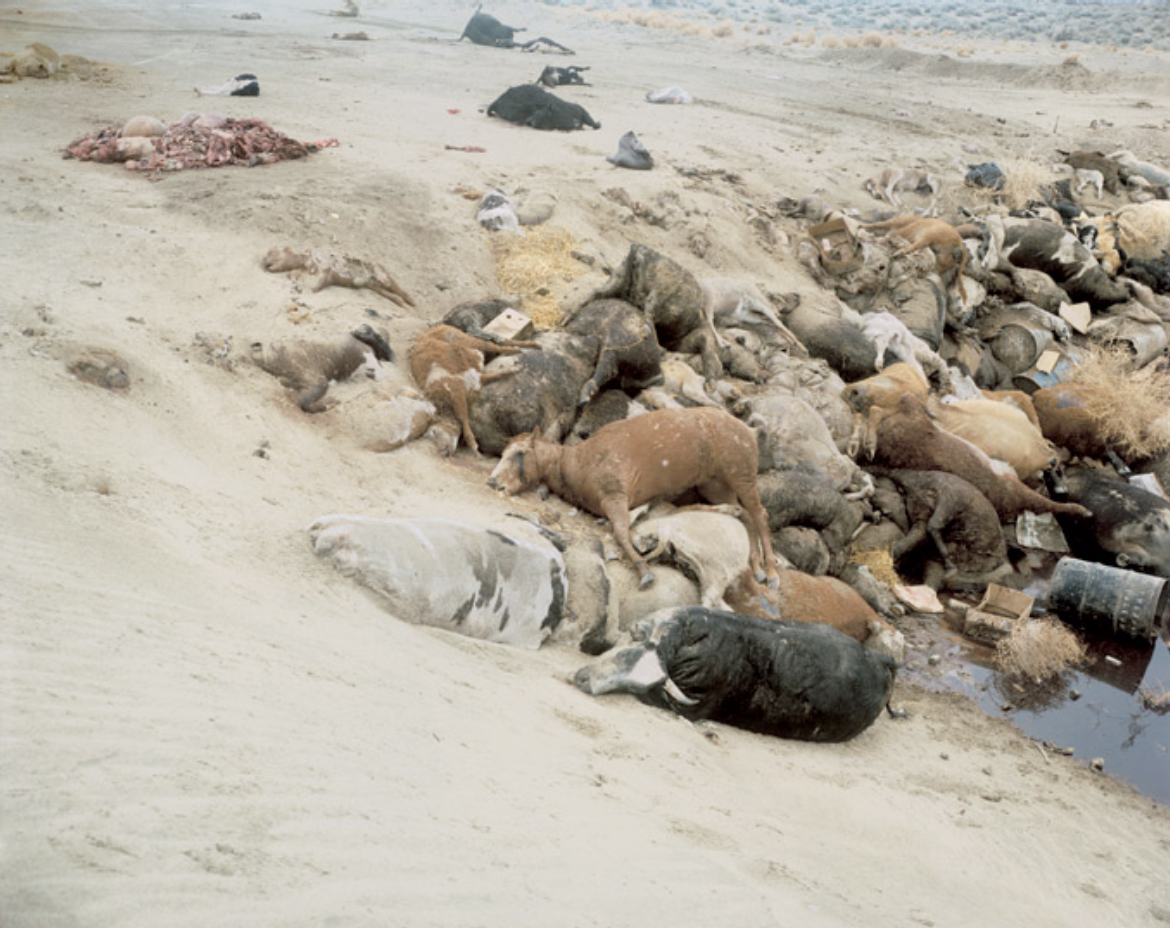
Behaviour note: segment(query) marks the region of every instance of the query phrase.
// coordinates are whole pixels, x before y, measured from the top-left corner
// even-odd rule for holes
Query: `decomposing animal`
[[[722,366],[718,353],[718,337],[710,320],[705,314],[703,292],[696,278],[675,261],[641,244],[632,244],[622,264],[614,272],[610,282],[594,293],[590,299],[611,298],[624,299],[642,309],[652,321],[660,344],[670,350],[686,350],[679,346],[683,341],[696,348],[703,358],[704,375],[712,380],[722,375]]]
[[[755,432],[724,410],[700,406],[692,409],[660,410],[605,426],[581,443],[568,448],[542,438],[538,430],[511,441],[489,479],[489,485],[512,495],[543,484],[570,503],[609,520],[619,546],[639,573],[642,586],[653,582],[653,575],[630,539],[630,509],[660,499],[672,499],[693,488],[710,503],[739,503],[752,542],[750,564],[756,578],[775,577],[776,567],[765,513],[755,482],[760,463]]]
[[[584,305],[564,324],[564,330],[583,336],[590,336],[600,339],[596,365],[592,375],[582,389],[578,402],[583,405],[593,398],[599,390],[620,375],[623,388],[640,389],[661,381],[661,350],[652,321],[639,308],[624,300],[609,298],[592,301]]]
[[[897,168],[888,168],[883,170],[878,178],[871,178],[865,182],[865,189],[876,199],[883,199],[898,210],[904,205],[896,194],[900,192],[908,192],[925,195],[929,194],[931,198],[928,210],[934,211],[941,186],[939,179],[932,174],[911,169]]]
[[[1170,186],[1170,170],[1139,159],[1131,152],[1123,150],[1111,153],[1107,157],[1116,162],[1120,166],[1119,171],[1123,179],[1128,182],[1131,177],[1138,176],[1154,186]]]
[[[1058,457],[1052,445],[1019,407],[1011,403],[982,398],[952,402],[929,402],[928,409],[942,428],[971,442],[992,458],[1009,464],[1021,480],[1029,480],[1058,464]]]
[[[1088,301],[1097,310],[1129,299],[1129,293],[1122,284],[1112,280],[1101,265],[1077,238],[1059,225],[1044,220],[1008,218],[1004,222],[1004,235],[1001,259],[1018,268],[1029,268],[1047,273],[1068,295],[1070,302]]]
[[[459,40],[466,38],[475,44],[508,49],[519,48],[524,51],[531,51],[541,46],[547,46],[552,49],[568,54],[573,54],[572,50],[546,37],[539,37],[520,44],[514,40],[516,33],[526,31],[524,27],[513,27],[504,25],[495,17],[482,12],[482,3],[468,22]]]
[[[881,469],[874,471],[891,479],[903,494],[905,523],[898,526],[905,534],[890,550],[896,561],[929,541],[933,544],[932,556],[928,555],[924,573],[924,583],[936,589],[984,588],[990,582],[1001,582],[1011,571],[998,515],[985,496],[966,480],[946,472],[896,469]],[[900,513],[891,513],[898,523]]]
[[[958,230],[945,220],[915,216],[900,216],[889,220],[867,224],[867,229],[889,229],[891,234],[905,240],[906,244],[893,252],[892,257],[901,257],[929,247],[935,256],[939,270],[944,272],[957,267],[956,278],[960,295],[965,302],[967,297],[962,277],[967,261],[967,251]]]
[[[568,445],[579,443],[607,424],[622,419],[631,418],[649,411],[647,407],[620,389],[604,389],[582,407],[564,443]]]
[[[1075,383],[1059,383],[1052,386],[1039,389],[1031,397],[1044,437],[1058,446],[1068,449],[1074,456],[1103,459],[1109,456],[1110,450],[1101,437],[1101,424],[1088,408],[1092,392],[1086,385]]]
[[[466,38],[475,44],[494,47],[511,48],[515,46],[515,33],[526,31],[524,27],[514,27],[506,26],[494,16],[481,12],[483,5],[479,5],[467,24],[459,40]]]
[[[250,347],[251,357],[256,365],[279,379],[284,386],[298,393],[298,404],[303,411],[311,413],[320,412],[328,407],[322,402],[331,384],[348,378],[360,369],[364,369],[369,377],[376,377],[379,361],[393,362],[394,354],[385,335],[365,324],[346,335],[326,340],[281,339],[271,343],[253,342]]]
[[[366,289],[401,306],[415,306],[414,301],[399,285],[381,264],[354,258],[313,251],[296,252],[289,246],[271,249],[263,260],[264,270],[271,272],[304,272],[315,278],[311,284],[312,291],[317,292],[329,286],[337,286],[355,289]]]
[[[516,354],[520,347],[482,340],[449,325],[439,324],[428,329],[418,337],[410,352],[412,376],[428,400],[434,404],[440,416],[453,416],[459,424],[463,440],[477,455],[480,447],[470,421],[470,405],[483,384],[507,373],[500,372],[484,373],[485,356]]]
[[[1114,195],[1120,194],[1120,172],[1118,163],[1100,152],[1080,150],[1069,153],[1058,152],[1064,156],[1065,162],[1075,169],[1099,171],[1102,175],[1105,190]]]
[[[546,437],[558,441],[568,434],[576,418],[581,391],[596,369],[600,339],[594,336],[579,336],[567,331],[539,331],[532,339],[543,349],[495,359],[486,367],[493,375],[474,398],[471,410],[471,422],[482,452],[498,456],[514,437],[538,429]]]
[[[769,386],[748,399],[749,414],[746,420],[759,431],[760,462],[764,468],[813,474],[831,482],[838,489],[844,489],[855,481],[857,465],[840,451],[824,417],[808,403],[785,390]]]
[[[942,470],[967,480],[991,502],[1001,520],[1010,520],[1024,510],[1085,515],[1088,511],[1076,504],[1058,503],[1029,488],[1004,464],[998,470],[989,457],[972,444],[940,428],[931,420],[924,401],[918,396],[906,394],[900,398],[894,411],[886,415],[877,430],[875,462],[889,467],[916,470]]]
[[[761,619],[699,607],[660,609],[637,624],[640,643],[613,651],[577,672],[574,681],[582,691],[594,695],[624,691],[693,720],[706,719],[773,736],[820,742],[843,742],[869,728],[890,700],[896,671],[894,659],[865,649],[857,641],[826,625]]]
[[[1162,497],[1094,468],[1085,467],[1069,470],[1065,476],[1070,498],[1091,511],[1091,518],[1060,518],[1061,524],[1072,551],[1078,557],[1147,572],[1170,579],[1170,504]]]
[[[1128,258],[1154,262],[1170,249],[1170,200],[1154,200],[1145,203],[1124,205],[1106,216],[1090,221],[1096,224],[1097,232],[1094,253],[1098,255],[1103,267],[1111,274],[1117,273]]]
[[[446,313],[440,321],[445,324],[459,329],[475,337],[500,344],[508,341],[503,337],[484,328],[504,311],[513,307],[515,302],[495,298],[476,301],[470,301],[458,304]],[[523,347],[533,347],[533,343],[513,342],[513,344]]]
[[[734,278],[704,278],[699,282],[703,293],[705,315],[713,324],[722,346],[727,340],[718,330],[729,328],[744,328],[753,331],[770,343],[777,343],[799,358],[808,358],[808,352],[795,334],[788,329],[769,300],[756,286]],[[785,311],[790,311],[800,303],[800,294],[789,294],[782,298]]]
[[[218,87],[210,88],[196,88],[195,92],[197,96],[217,95],[254,97],[259,95],[260,89],[257,76],[250,73],[242,73]]]
[[[812,528],[819,532],[831,556],[830,572],[835,573],[843,567],[850,541],[861,524],[864,516],[862,506],[846,498],[833,483],[818,474],[789,471],[772,471],[760,475],[758,482],[761,499],[768,513],[769,529],[776,532],[790,525]]]
[[[717,609],[730,608],[724,598],[727,590],[741,574],[749,574],[751,542],[737,506],[694,506],[677,508],[668,504],[658,504],[653,507],[648,516],[636,520],[631,536],[634,546],[649,561],[665,558],[682,567],[687,574],[694,577],[699,587],[702,605]]]
[[[351,515],[330,515],[317,520],[308,529],[314,553],[330,561],[339,572],[374,591],[397,618],[413,624],[435,626],[475,638],[534,649],[551,638],[604,639],[615,630],[603,598],[593,600],[594,614],[571,616],[567,609],[570,581],[563,553],[551,538],[523,520],[508,520],[502,527],[490,529],[461,522],[437,518],[375,519]]]
[[[507,194],[498,189],[493,189],[484,194],[477,211],[476,218],[479,224],[490,231],[505,231],[515,233],[520,233],[520,222],[510,199]]]
[[[876,451],[877,433],[882,420],[895,411],[902,396],[908,394],[919,397],[924,403],[929,393],[929,385],[920,368],[903,361],[887,366],[881,373],[850,385],[843,391],[843,397],[853,411],[853,429],[847,447],[848,456],[856,458],[863,447],[868,459],[872,460]]]
[[[1103,194],[1104,178],[1102,174],[1099,170],[1089,169],[1075,169],[1075,178],[1077,183],[1076,190],[1078,194],[1086,187],[1090,187],[1095,188],[1098,201],[1102,198]]]
[[[883,620],[856,590],[835,577],[813,576],[798,570],[781,570],[779,584],[775,590],[758,584],[744,571],[726,592],[732,611],[765,619],[780,619],[808,623],[822,623],[836,629],[863,644],[866,648],[888,655],[900,664],[905,657],[905,639],[902,633]]]
[[[595,121],[582,106],[564,100],[534,84],[525,84],[510,88],[489,105],[486,113],[519,125],[542,130],[573,131],[588,126],[599,130],[602,124]]]
[[[574,66],[562,67],[549,65],[545,67],[536,82],[547,87],[554,87],[564,85],[573,85],[588,86],[582,73],[590,69],[586,66]]]
[[[900,362],[909,364],[919,369],[927,379],[933,377],[938,381],[941,393],[949,393],[951,388],[949,371],[943,359],[924,340],[913,334],[899,318],[888,312],[871,312],[863,315],[862,331],[874,344],[876,358],[875,365],[879,373],[884,366],[887,353]]]

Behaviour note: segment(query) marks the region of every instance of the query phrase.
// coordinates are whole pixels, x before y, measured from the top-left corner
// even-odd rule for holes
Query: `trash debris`
[[[654,167],[654,160],[650,153],[632,131],[628,131],[620,138],[618,150],[615,154],[607,157],[607,161],[617,166],[637,170],[648,170]]]
[[[370,41],[370,36],[364,31],[340,33],[333,33],[331,38],[337,40],[360,41]]]
[[[1098,630],[1140,638],[1155,638],[1170,618],[1170,592],[1167,579],[1109,566],[1066,557],[1057,562],[1050,581],[1047,604],[1049,609],[1068,621],[1088,626]]]
[[[1006,174],[1000,166],[992,162],[969,165],[964,180],[966,184],[970,186],[998,191],[1003,190],[1007,179]]]
[[[994,643],[1009,636],[1015,628],[1026,620],[1030,614],[1034,601],[1028,594],[1009,589],[997,584],[989,584],[981,600],[975,607],[968,609],[964,619],[963,634],[970,638],[988,643]]]
[[[1022,621],[1013,625],[1007,636],[999,640],[996,646],[996,660],[1001,670],[1006,674],[1039,684],[1083,663],[1088,655],[1084,645],[1071,630],[1058,621],[1042,620]]]
[[[646,93],[647,102],[661,104],[689,104],[693,102],[693,97],[683,87],[671,86]]]
[[[1015,525],[1017,543],[1022,547],[1059,554],[1068,554],[1070,549],[1061,527],[1052,513],[1036,513],[1026,509],[1017,518]]]

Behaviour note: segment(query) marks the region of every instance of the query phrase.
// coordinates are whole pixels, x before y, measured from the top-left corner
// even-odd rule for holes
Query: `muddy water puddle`
[[[1076,630],[1089,649],[1090,662],[1044,686],[1023,687],[996,670],[994,648],[963,637],[949,618],[916,615],[898,622],[907,637],[907,657],[901,678],[927,689],[964,693],[989,715],[1009,719],[1025,734],[1042,745],[1047,753],[1068,753],[1085,765],[1098,758],[1104,761],[1104,773],[1124,781],[1163,804],[1170,805],[1170,634],[1163,628],[1162,637],[1148,643],[1126,638],[1106,638]]]

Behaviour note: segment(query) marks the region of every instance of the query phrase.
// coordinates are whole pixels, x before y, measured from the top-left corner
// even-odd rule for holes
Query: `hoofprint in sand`
[[[705,731],[624,698],[591,700],[568,682],[585,656],[565,650],[515,651],[401,623],[310,552],[304,528],[326,513],[447,517],[493,525],[511,508],[597,527],[553,502],[499,499],[484,487],[491,460],[440,459],[425,441],[376,456],[299,410],[276,380],[231,358],[247,339],[348,331],[376,314],[398,350],[457,303],[497,293],[489,238],[456,188],[555,195],[554,219],[592,255],[613,264],[638,240],[709,276],[741,275],[782,292],[814,288],[783,241],[797,226],[761,224],[759,204],[817,190],[833,202],[870,206],[861,181],[893,163],[947,168],[966,143],[993,157],[1047,157],[1054,148],[1111,145],[1166,164],[1167,62],[1150,54],[1140,83],[1113,52],[1080,50],[1094,93],[1068,93],[1055,81],[1020,81],[990,54],[931,77],[907,49],[781,50],[639,27],[553,7],[506,2],[490,12],[575,49],[592,86],[565,89],[606,127],[587,134],[536,133],[478,112],[507,87],[538,78],[546,57],[455,42],[471,10],[466,4],[361,3],[360,26],[374,42],[331,43],[327,4],[257,2],[257,21],[233,20],[234,4],[156,4],[137,12],[32,2],[0,13],[8,48],[36,41],[110,65],[107,82],[25,80],[2,87],[0,333],[5,582],[0,587],[3,681],[0,685],[0,908],[5,926],[116,924],[122,926],[386,924],[419,925],[987,925],[1155,925],[1170,922],[1167,810],[1075,762],[1052,755],[961,700],[899,688],[909,722],[881,721],[847,745],[800,745],[715,726]],[[156,183],[114,166],[60,160],[70,139],[141,113],[172,119],[192,108],[267,120],[294,138],[339,138],[340,146],[300,162],[169,175]],[[380,261],[417,301],[413,311],[359,290],[300,292],[259,265],[268,249],[287,244]],[[65,359],[86,345],[117,350],[131,386],[109,391],[71,379]],[[260,98],[194,98],[190,90],[243,70],[261,76]],[[625,173],[605,160],[630,128],[655,154],[655,170]],[[694,106],[648,105],[645,92],[684,80]],[[1033,68],[1059,67],[1068,50],[1037,47]]]

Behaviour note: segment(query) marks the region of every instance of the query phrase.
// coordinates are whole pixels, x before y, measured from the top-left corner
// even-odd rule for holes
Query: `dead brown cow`
[[[758,579],[777,582],[778,576],[768,528],[768,519],[756,485],[759,455],[756,435],[747,425],[719,408],[664,409],[606,425],[582,443],[567,448],[541,438],[539,430],[513,439],[487,483],[512,495],[541,484],[571,503],[610,521],[617,542],[639,573],[642,587],[653,583],[653,575],[630,539],[630,509],[658,499],[670,499],[694,487],[709,503],[738,503],[742,508],[751,543],[751,569]]]
[[[878,431],[883,419],[894,411],[903,395],[910,394],[925,401],[929,393],[929,385],[921,371],[912,365],[900,361],[890,365],[878,374],[851,384],[844,391],[842,395],[854,412],[853,429],[846,452],[855,459],[864,444],[868,459],[872,460],[875,454]]]
[[[894,412],[884,418],[877,432],[875,462],[889,467],[913,470],[940,470],[959,476],[973,485],[989,500],[1001,520],[1010,520],[1026,510],[1084,516],[1090,515],[1087,509],[1076,504],[1058,503],[1029,488],[1005,465],[1005,473],[997,472],[988,456],[969,442],[940,428],[931,420],[925,404],[920,398],[908,394],[901,397]]]

